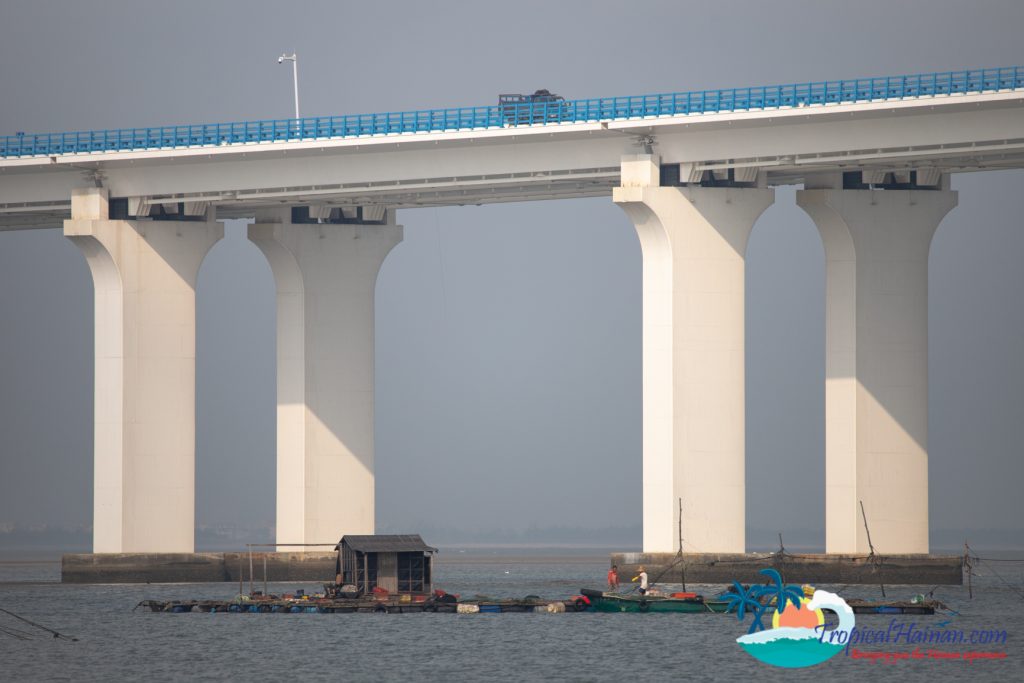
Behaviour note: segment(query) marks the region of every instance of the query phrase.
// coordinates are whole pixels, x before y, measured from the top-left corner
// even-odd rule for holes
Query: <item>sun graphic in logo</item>
[[[776,611],[772,617],[772,628],[776,629],[781,627],[814,629],[823,625],[825,620],[822,610],[818,609],[810,609],[807,605],[811,602],[807,596],[808,590],[804,588],[805,597],[801,598],[799,607],[789,603],[783,611]]]
[[[748,633],[736,639],[737,643],[751,656],[763,662],[779,667],[796,668],[811,666],[824,662],[842,650],[844,646],[833,642],[824,629],[825,620],[823,610],[834,612],[838,617],[838,624],[834,630],[850,633],[856,621],[853,612],[842,598],[830,592],[784,584],[778,571],[768,568],[759,572],[771,578],[774,585],[754,586],[746,588],[734,581],[735,590],[722,595],[728,602],[728,611],[734,611],[741,622],[747,613],[752,614],[753,620]],[[766,629],[762,620],[768,610],[774,607],[770,629]]]

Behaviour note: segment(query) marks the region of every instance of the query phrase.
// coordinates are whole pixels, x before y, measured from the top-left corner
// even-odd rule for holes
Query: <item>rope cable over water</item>
[[[28,632],[17,630],[19,629],[0,627],[0,634],[20,640],[28,640],[32,637]]]
[[[54,639],[63,639],[77,642],[79,638],[66,635],[37,623],[3,608],[0,608],[0,612],[4,613],[36,628],[52,634]]]
[[[997,572],[993,566],[985,567],[1008,588],[1012,592],[1019,596],[1024,601],[1024,591],[1012,584],[998,572]],[[975,562],[988,561],[973,555],[972,558]]]
[[[1011,558],[986,558],[980,557],[976,555],[971,555],[972,559],[976,561],[993,562],[1003,562],[1024,563],[1024,558],[1019,559]]]

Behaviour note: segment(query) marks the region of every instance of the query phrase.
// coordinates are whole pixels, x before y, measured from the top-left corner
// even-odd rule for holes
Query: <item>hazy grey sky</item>
[[[320,115],[491,103],[498,93],[548,88],[569,97],[605,96],[1024,64],[1024,3],[1007,2],[534,2],[34,2],[0,0],[0,134],[284,117],[291,113],[291,69],[275,64],[281,51],[297,51],[303,114]],[[483,207],[401,211],[406,238],[385,260],[377,285],[377,520],[391,529],[638,525],[640,521],[640,251],[631,226],[610,198]],[[932,245],[930,319],[930,483],[932,528],[1021,527],[1024,405],[1024,268],[1024,172],[956,177],[961,205],[942,223]],[[0,523],[75,525],[91,520],[92,284],[83,258],[56,230],[0,234]],[[747,260],[747,518],[749,527],[823,532],[824,368],[823,249],[812,223],[793,203],[793,188],[784,188],[753,230]],[[274,309],[271,270],[235,222],[203,264],[198,287],[197,523],[208,525],[270,526],[274,513]],[[802,493],[779,495],[783,482],[796,482]]]

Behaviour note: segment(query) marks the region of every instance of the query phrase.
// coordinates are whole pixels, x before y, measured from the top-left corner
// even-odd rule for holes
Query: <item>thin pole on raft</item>
[[[969,551],[969,547],[965,539],[964,548],[964,554],[962,562],[963,567],[966,571],[968,579],[969,599],[973,599],[972,574],[972,565]]]
[[[679,542],[678,551],[682,561],[683,547],[683,539],[682,526],[683,520],[682,499],[681,496],[678,500],[678,507],[679,511],[678,516],[678,540]],[[681,580],[683,591],[686,592],[685,561],[684,559],[681,563]]]
[[[251,597],[253,590],[253,583],[254,579],[253,564],[252,547],[250,544],[248,549],[249,561],[249,593]]]
[[[263,595],[267,596],[268,592],[267,585],[267,554],[265,551],[263,554]]]
[[[678,527],[679,527],[679,547],[674,559],[659,572],[648,584],[653,585],[657,583],[673,569],[679,563],[681,567],[681,580],[684,591],[686,590],[685,571],[685,559],[683,555],[682,538],[682,499],[679,497],[679,511],[680,515]],[[627,594],[631,593],[639,588],[639,584],[630,590]]]
[[[872,564],[872,571],[877,571],[878,567],[880,564],[880,559],[876,555],[871,538],[863,502],[861,499],[859,502],[870,552],[869,559]],[[883,597],[886,597],[885,588],[880,576],[880,588]]]

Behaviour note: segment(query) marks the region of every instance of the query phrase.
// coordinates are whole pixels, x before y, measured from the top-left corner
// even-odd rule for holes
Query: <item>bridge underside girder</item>
[[[378,206],[395,209],[475,205],[610,196],[620,181],[618,167],[549,172],[541,174],[442,178],[427,178],[400,182],[339,185],[278,186],[220,193],[180,193],[146,196],[145,200],[153,205],[173,203],[204,202],[213,206],[215,219],[253,219],[263,208],[285,206],[316,206],[337,207]],[[1024,168],[1024,140],[1008,141],[1002,148],[993,143],[972,150],[864,150],[859,153],[719,160],[673,164],[695,174],[745,170],[753,171],[758,184],[768,187],[791,185],[813,186],[819,177],[833,173],[904,174],[926,170],[938,176],[956,173],[1004,170]],[[71,215],[71,204],[69,200],[0,205],[0,231],[13,230],[59,228]]]
[[[883,173],[931,175],[1024,168],[1024,90],[838,105],[629,119],[602,122],[545,124],[504,129],[236,145],[0,159],[0,230],[57,227],[70,216],[70,193],[75,187],[104,186],[112,198],[151,204],[204,203],[214,207],[216,218],[253,218],[262,207],[287,205],[368,206],[407,208],[606,196],[619,184],[619,158],[646,144],[668,165],[678,165],[683,180],[729,174],[760,187],[800,184],[813,187],[821,174],[860,172],[866,177]]]

